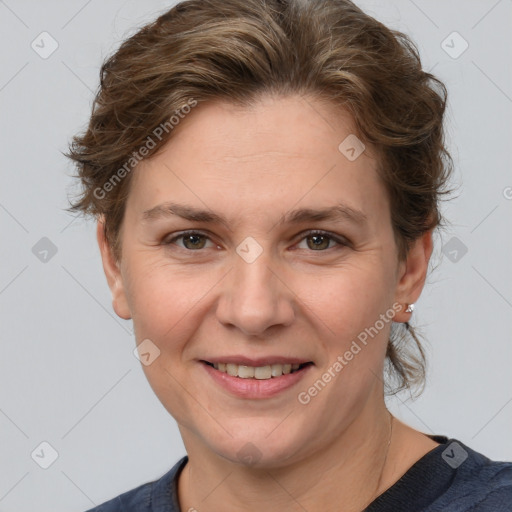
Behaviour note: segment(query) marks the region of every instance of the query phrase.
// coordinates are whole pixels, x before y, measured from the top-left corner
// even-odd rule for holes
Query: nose
[[[255,336],[262,335],[270,328],[276,326],[287,326],[292,323],[295,315],[294,306],[294,295],[291,284],[278,265],[267,256],[268,251],[264,251],[255,261],[250,263],[235,255],[234,267],[223,282],[223,286],[217,306],[217,319],[226,326],[234,326],[247,336]]]

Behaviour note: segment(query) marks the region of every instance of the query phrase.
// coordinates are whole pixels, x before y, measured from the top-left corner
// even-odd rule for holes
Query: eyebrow
[[[283,215],[280,219],[277,224],[297,224],[312,221],[323,221],[327,220],[334,221],[346,220],[361,225],[367,223],[367,216],[361,211],[343,204],[339,204],[334,206],[320,209],[304,208],[293,210]],[[167,202],[156,206],[143,212],[143,220],[148,221],[176,216],[180,217],[186,220],[195,222],[214,223],[222,224],[228,227],[228,221],[222,216],[209,210],[196,208],[188,205]]]

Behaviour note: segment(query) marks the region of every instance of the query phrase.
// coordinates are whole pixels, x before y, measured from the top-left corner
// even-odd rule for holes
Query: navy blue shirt
[[[441,444],[426,454],[411,467],[398,481],[379,496],[363,512],[512,512],[512,462],[496,462],[471,449],[459,441],[442,436],[429,436],[434,440]],[[189,459],[185,456],[167,473],[158,480],[142,485],[86,512],[185,512],[180,510],[177,493],[177,483],[179,474]]]

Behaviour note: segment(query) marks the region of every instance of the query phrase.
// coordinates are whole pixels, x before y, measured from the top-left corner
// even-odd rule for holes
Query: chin
[[[283,418],[276,421],[256,421],[257,425],[249,426],[242,430],[230,429],[234,437],[230,437],[225,431],[221,439],[205,438],[205,443],[215,453],[233,463],[252,468],[276,468],[288,464],[291,460],[298,459],[308,442],[304,435],[300,435],[301,430],[298,425],[293,426],[288,423],[284,429],[277,427]]]

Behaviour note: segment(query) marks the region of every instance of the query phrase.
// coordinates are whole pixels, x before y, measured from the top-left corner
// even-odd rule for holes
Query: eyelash
[[[299,238],[299,242],[311,236],[323,236],[337,243],[338,246],[345,247],[350,246],[349,240],[344,239],[329,232],[321,230],[311,230],[301,234],[303,238]],[[161,245],[167,246],[171,245],[178,240],[187,236],[194,235],[199,235],[205,237],[211,241],[211,239],[207,234],[200,231],[192,230],[184,231],[178,234],[169,240],[164,239]],[[184,247],[178,247],[188,252],[200,252],[202,249],[191,250]],[[326,249],[316,251],[312,250],[309,252],[324,252],[337,247],[330,247]]]

